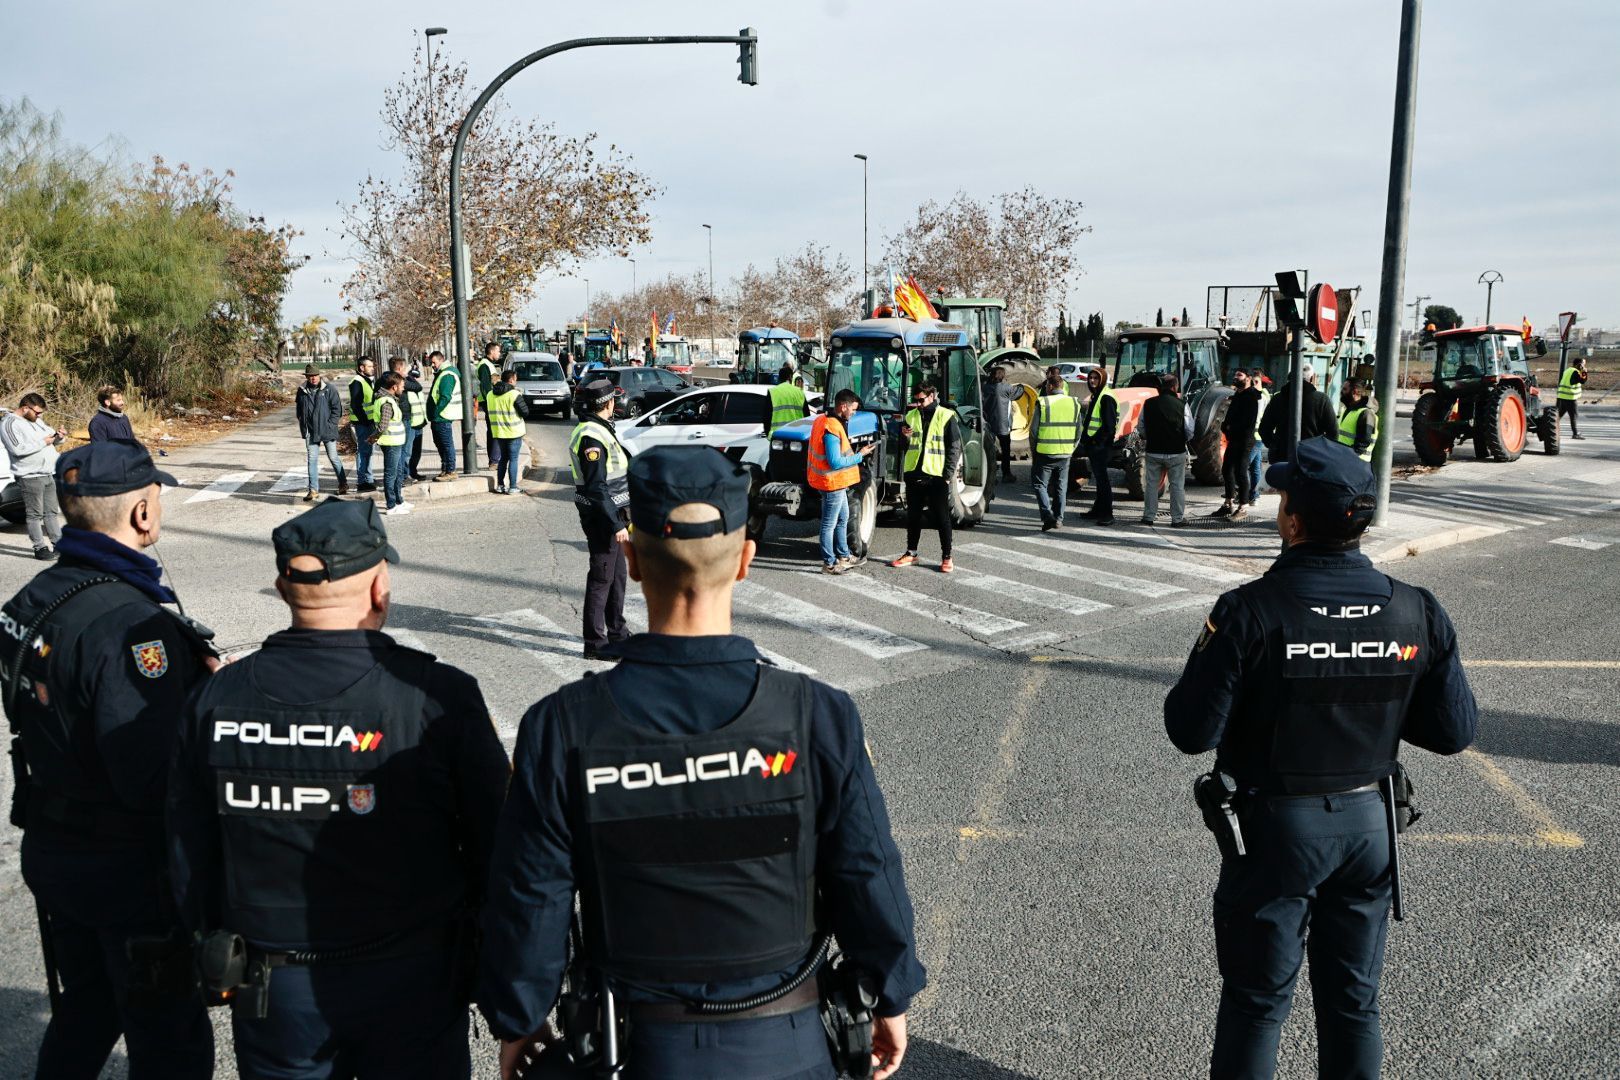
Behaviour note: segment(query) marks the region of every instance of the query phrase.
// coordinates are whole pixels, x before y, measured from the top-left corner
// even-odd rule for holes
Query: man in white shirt
[[[16,410],[0,418],[0,442],[9,458],[14,479],[23,491],[27,530],[37,560],[55,559],[54,543],[62,536],[54,475],[57,453],[55,447],[63,441],[65,433],[43,422],[46,403],[41,395],[31,392],[21,399]]]

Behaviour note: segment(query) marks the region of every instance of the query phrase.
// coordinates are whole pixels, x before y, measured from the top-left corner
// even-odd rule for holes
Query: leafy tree
[[[1433,323],[1437,330],[1445,330],[1462,326],[1463,322],[1461,317],[1457,310],[1447,305],[1439,304],[1430,304],[1423,309],[1423,320],[1425,325]]]

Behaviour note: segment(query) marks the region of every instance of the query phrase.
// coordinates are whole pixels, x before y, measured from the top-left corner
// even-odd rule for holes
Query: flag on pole
[[[914,277],[901,278],[897,274],[893,278],[892,289],[897,309],[907,317],[915,321],[938,318],[938,314],[926,297]]]
[[[1528,342],[1532,335],[1532,325],[1527,316],[1523,316],[1521,333],[1523,341]]]
[[[651,324],[650,345],[655,355],[657,350],[659,337],[659,321],[655,308],[651,314]]]
[[[676,324],[676,314],[672,312],[667,315],[663,331],[664,335],[673,336],[677,335]]]
[[[617,325],[616,316],[610,318],[610,326],[609,331],[615,350],[619,350],[622,346],[622,337],[620,329]]]

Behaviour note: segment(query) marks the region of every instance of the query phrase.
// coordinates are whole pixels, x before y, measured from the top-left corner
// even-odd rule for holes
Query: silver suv
[[[517,386],[531,418],[537,419],[543,414],[549,412],[566,419],[571,411],[571,391],[561,362],[557,355],[549,352],[514,352],[507,355],[505,368],[517,371]]]

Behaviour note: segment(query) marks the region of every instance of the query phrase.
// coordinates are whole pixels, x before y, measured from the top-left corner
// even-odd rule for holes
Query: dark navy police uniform
[[[183,988],[151,999],[131,998],[132,965],[125,947],[131,939],[180,939],[164,871],[162,813],[168,762],[182,702],[208,674],[204,659],[213,653],[195,628],[162,605],[175,602],[155,561],[105,534],[69,527],[63,530],[59,563],[43,571],[5,605],[0,620],[0,677],[14,739],[19,740],[29,771],[27,802],[13,801],[13,822],[24,828],[21,869],[46,924],[62,992],[39,1051],[38,1076],[54,1078],[96,1078],[121,1034],[125,1040],[132,1079],[206,1077],[213,1073],[213,1039],[202,997]],[[57,461],[58,491],[65,496],[110,497],[174,479],[154,468],[146,451],[132,443],[100,442],[69,452]],[[19,657],[21,668],[15,687],[6,680]],[[39,623],[46,607],[76,589]]]
[[[780,987],[806,961],[817,929],[832,930],[843,952],[876,979],[879,1015],[898,1016],[924,984],[900,861],[852,700],[830,686],[767,666],[744,638],[641,634],[617,646],[620,666],[547,696],[523,717],[514,758],[514,776],[498,834],[485,922],[479,1001],[493,1034],[511,1040],[537,1031],[557,998],[566,962],[576,889],[581,901],[585,954],[594,972],[603,972],[631,1018],[626,1077],[667,1079],[818,1080],[835,1076],[813,995],[801,994],[739,1019],[699,1017],[675,1000],[732,1001]],[[658,448],[637,458],[629,475],[636,529],[661,529],[660,508],[698,501],[721,505],[727,531],[744,526],[748,480],[731,462],[710,450]],[[723,495],[702,494],[705,476],[723,473]],[[553,1050],[541,1075],[562,1075]]]
[[[240,991],[232,1001],[235,1051],[243,1076],[295,1080],[360,1077],[441,1079],[468,1075],[467,1008],[472,973],[471,934],[509,769],[474,678],[373,630],[293,630],[273,634],[255,654],[223,669],[185,708],[170,794],[171,863],[176,894],[196,931],[232,931],[270,965],[267,1015],[260,1018]],[[274,534],[281,573],[297,580],[358,573],[393,555],[373,504],[331,500],[280,527]],[[320,556],[327,571],[298,571],[286,564],[300,553]]]
[[[582,418],[571,439],[570,462],[576,485],[575,505],[586,541],[589,563],[582,618],[583,653],[589,658],[600,658],[608,646],[630,636],[622,613],[627,581],[626,558],[615,535],[626,526],[628,497],[625,466],[627,453],[618,442],[611,419],[596,418],[593,412],[616,393],[614,385],[600,378],[579,389],[579,403]]]
[[[1211,1068],[1212,1077],[1270,1077],[1302,958],[1308,953],[1318,1032],[1319,1072],[1324,1077],[1373,1078],[1381,1072],[1382,1046],[1377,999],[1391,891],[1391,857],[1380,781],[1394,770],[1400,741],[1443,754],[1459,753],[1473,741],[1478,710],[1462,671],[1453,625],[1432,594],[1383,576],[1357,548],[1306,542],[1292,545],[1263,577],[1222,595],[1164,708],[1167,732],[1176,746],[1190,755],[1216,749],[1216,769],[1232,777],[1247,855],[1224,858],[1214,898],[1215,944],[1223,982]],[[1349,448],[1315,438],[1300,444],[1297,466],[1273,465],[1267,482],[1289,493],[1291,509],[1312,499],[1342,502],[1371,491],[1371,473]]]

